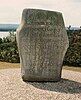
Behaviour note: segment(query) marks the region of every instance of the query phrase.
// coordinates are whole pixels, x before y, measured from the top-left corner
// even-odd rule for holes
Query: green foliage
[[[69,65],[72,66],[70,65],[75,66],[81,66],[81,30],[76,31],[72,31],[68,30],[67,32],[69,40],[69,47],[66,53],[64,60],[64,64],[67,65]]]
[[[1,40],[0,38],[0,61],[3,61],[15,63],[19,62],[19,57],[17,45],[16,40],[16,34],[15,36],[14,32],[10,32],[10,35],[6,37],[5,37]]]
[[[2,38],[0,38],[0,45],[2,42]]]
[[[65,65],[76,66],[81,66],[81,30],[75,31],[73,31],[69,29],[67,32],[69,40],[69,47],[66,53],[63,64]],[[10,35],[2,39],[1,37],[0,40],[0,61],[3,61],[16,63],[20,62],[18,51],[16,39],[16,36],[13,31],[9,33],[11,34]]]

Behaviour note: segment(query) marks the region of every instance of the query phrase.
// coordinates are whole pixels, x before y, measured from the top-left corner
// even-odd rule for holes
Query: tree
[[[71,25],[69,25],[68,30],[72,29],[71,28]]]
[[[15,41],[16,43],[16,33],[15,35],[14,31],[9,31],[10,35],[9,33],[9,36],[6,37],[10,40],[8,41],[14,42]]]
[[[2,38],[0,38],[0,45],[2,42]]]

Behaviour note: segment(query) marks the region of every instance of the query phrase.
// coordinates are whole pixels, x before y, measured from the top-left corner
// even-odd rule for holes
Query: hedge
[[[63,63],[64,65],[73,66],[80,66],[81,68],[81,30],[73,31],[69,30],[67,31],[69,42],[69,47],[65,55]],[[14,32],[10,32],[10,35],[2,39],[0,37],[0,61],[4,61],[14,63],[19,63],[20,62],[18,50],[17,45],[16,38],[16,34],[15,36]]]

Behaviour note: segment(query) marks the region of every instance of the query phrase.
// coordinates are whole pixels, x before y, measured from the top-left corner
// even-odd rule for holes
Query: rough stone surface
[[[62,16],[62,14],[58,12],[42,10],[34,9],[24,9],[22,15],[22,20],[20,25],[18,29],[17,30],[17,38],[18,46],[20,57],[21,67],[22,77],[24,81],[59,81],[61,77],[61,73],[63,60],[65,54],[68,47],[68,39],[64,24]]]

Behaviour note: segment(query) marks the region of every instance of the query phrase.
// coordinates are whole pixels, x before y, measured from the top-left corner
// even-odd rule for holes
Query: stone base
[[[22,76],[23,81],[26,82],[57,82],[61,80],[61,77],[51,78],[45,78],[37,77],[33,77],[29,76],[28,78],[27,75],[25,79],[25,76]]]

